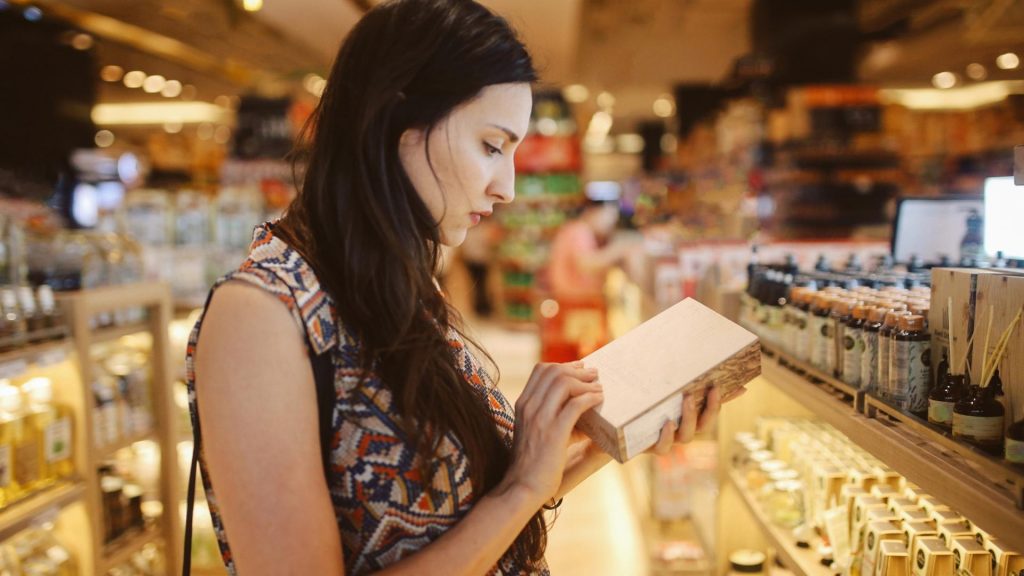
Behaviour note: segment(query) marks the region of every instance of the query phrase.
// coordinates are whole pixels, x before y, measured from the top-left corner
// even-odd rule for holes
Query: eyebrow
[[[514,132],[508,128],[495,124],[489,124],[490,126],[498,129],[504,132],[510,139],[511,143],[515,143],[519,141],[520,137]]]

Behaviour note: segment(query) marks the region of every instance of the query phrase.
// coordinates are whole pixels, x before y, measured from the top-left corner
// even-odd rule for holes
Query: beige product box
[[[869,491],[879,482],[877,475],[869,469],[859,469],[850,470],[849,475],[849,479],[850,483]]]
[[[923,509],[912,500],[902,496],[898,497],[890,498],[887,503],[888,508],[894,515],[899,516],[904,509]]]
[[[950,522],[957,521],[967,523],[967,521],[961,514],[946,507],[939,507],[929,511],[926,507],[925,510],[928,511],[932,519],[939,525]]]
[[[882,499],[887,502],[892,498],[898,498],[900,494],[899,490],[886,483],[881,483],[881,482],[871,488],[870,493],[874,496]]]
[[[937,529],[939,535],[939,539],[948,547],[952,548],[954,540],[966,538],[974,541],[974,536],[967,522],[962,520],[945,521],[938,524]]]
[[[880,483],[888,486],[894,489],[898,494],[902,493],[901,485],[905,480],[900,474],[884,468],[878,467],[876,469],[876,474]]]
[[[900,517],[894,514],[887,508],[878,507],[880,508],[873,508],[866,510],[865,518],[868,524],[875,522],[888,521],[898,525],[901,521]]]
[[[985,543],[984,547],[991,556],[994,567],[994,576],[1018,576],[1024,572],[1024,557],[1015,552],[1005,548],[999,540],[989,538]]]
[[[867,523],[867,514],[869,510],[878,509],[886,510],[885,505],[881,499],[871,496],[862,496],[854,497],[854,510],[851,524],[852,528],[852,540],[853,550],[858,551],[861,549],[861,545]]]
[[[952,552],[946,548],[938,538],[923,537],[918,539],[916,546],[913,551],[912,568],[913,576],[954,576],[954,558]]]
[[[983,547],[985,546],[986,542],[992,538],[990,534],[983,530],[976,524],[973,522],[968,521],[968,523],[977,543]]]
[[[932,522],[931,518],[926,511],[919,507],[910,507],[902,510],[899,516],[901,522]]]
[[[909,555],[907,547],[902,542],[894,540],[891,540],[880,543],[879,558],[876,565],[875,576],[909,576]]]
[[[951,547],[954,558],[954,568],[958,574],[968,574],[972,576],[992,576],[992,558],[982,546],[976,542],[973,536],[961,538],[955,538]]]
[[[949,508],[930,496],[920,496],[917,501],[917,504],[922,507],[925,511],[934,516],[935,513],[940,510],[949,510]]]
[[[687,298],[584,358],[585,367],[598,369],[605,400],[600,406],[584,414],[578,426],[617,461],[624,462],[654,445],[664,424],[669,421],[678,422],[681,417],[683,393],[695,393],[702,399],[705,390],[714,385],[724,395],[747,384],[761,373],[760,345],[756,336],[691,298]]]
[[[813,520],[817,523],[818,517],[823,511],[842,501],[842,489],[848,480],[845,470],[831,463],[816,464],[812,472],[814,483],[815,507]]]
[[[908,550],[914,550],[919,539],[926,537],[937,538],[938,533],[933,523],[929,522],[904,522],[902,528],[907,544]]]
[[[861,487],[851,484],[847,484],[842,487],[840,503],[846,506],[849,524],[848,529],[852,529],[854,522],[854,504],[858,496],[869,496],[868,492]]]
[[[883,541],[893,540],[902,543],[903,534],[897,526],[891,522],[873,522],[868,525],[865,533],[864,542],[864,549],[861,567],[861,575],[866,575],[873,574],[879,558],[880,546]]]

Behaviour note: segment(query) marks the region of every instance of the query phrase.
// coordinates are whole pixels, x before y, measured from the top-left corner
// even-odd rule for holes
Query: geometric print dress
[[[328,484],[341,538],[347,575],[369,574],[396,563],[439,538],[469,512],[475,502],[466,459],[457,438],[450,434],[441,441],[440,456],[432,464],[429,482],[422,478],[416,449],[397,424],[390,392],[373,373],[358,387],[361,373],[357,366],[358,344],[337,320],[329,294],[322,290],[313,270],[295,250],[273,234],[271,222],[256,227],[247,260],[239,268],[217,281],[210,292],[229,280],[243,281],[268,291],[286,305],[316,355],[330,350],[335,376],[336,401],[332,417],[332,438]],[[449,348],[464,374],[467,384],[485,399],[494,422],[507,444],[511,445],[514,428],[513,408],[454,329],[448,331]],[[207,475],[204,456],[200,447],[199,461],[203,485],[224,563],[230,576],[237,576],[231,554],[229,536],[219,515],[215,490]],[[187,348],[186,367],[190,412],[194,429],[198,418],[195,389],[194,358],[203,319],[201,315],[191,334]],[[546,565],[535,571],[517,565],[508,553],[487,574],[493,576],[532,574],[550,576]]]

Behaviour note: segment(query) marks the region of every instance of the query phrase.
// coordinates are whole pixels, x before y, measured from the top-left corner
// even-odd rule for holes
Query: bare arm
[[[228,283],[216,292],[206,316],[196,356],[196,393],[201,417],[205,456],[238,573],[242,576],[304,574],[344,575],[340,536],[321,465],[315,384],[302,336],[286,308],[269,293],[240,283]],[[479,500],[468,515],[435,542],[380,573],[385,574],[480,574],[496,564],[541,504],[555,493],[564,468],[570,431],[583,412],[601,401],[598,389],[583,369],[549,365],[536,371],[517,408],[516,456],[505,482]]]

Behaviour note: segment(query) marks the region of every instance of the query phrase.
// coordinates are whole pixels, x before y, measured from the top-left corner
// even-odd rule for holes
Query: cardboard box
[[[861,570],[862,575],[875,574],[875,568],[878,562],[882,542],[891,540],[902,543],[903,534],[897,526],[891,522],[873,522],[868,525],[865,533],[864,546],[864,551],[862,559]]]
[[[876,565],[875,576],[909,576],[909,555],[907,547],[902,542],[894,540],[881,542],[880,546],[879,559]]]
[[[900,491],[887,483],[879,483],[872,487],[870,491],[872,495],[881,499],[887,503],[891,498],[898,498],[900,495]]]
[[[854,511],[851,523],[852,527],[852,540],[853,550],[858,551],[861,549],[867,525],[867,516],[869,511],[877,509],[886,510],[885,504],[878,498],[871,496],[858,496],[854,498]]]
[[[995,539],[989,538],[985,543],[984,547],[991,557],[994,565],[994,576],[1017,576],[1024,571],[1024,557],[1015,552],[1005,548],[1001,542]]]
[[[601,405],[583,415],[578,427],[618,461],[624,462],[648,449],[656,443],[665,422],[680,420],[684,392],[698,394],[702,399],[705,389],[717,386],[723,395],[743,386],[761,373],[760,345],[756,336],[692,299],[687,298],[584,358],[585,366],[598,369],[605,400]]]
[[[947,549],[939,539],[935,538],[924,537],[919,539],[913,553],[913,576],[953,576],[955,572],[953,553]]]
[[[960,574],[965,573],[974,576],[992,576],[992,559],[988,552],[979,544],[975,540],[973,536],[954,539],[951,547],[954,558],[954,569]]]
[[[919,539],[927,537],[934,538],[938,538],[938,533],[934,524],[927,522],[905,522],[902,526],[908,549],[912,551],[915,550]]]
[[[970,529],[969,525],[966,521],[958,520],[951,520],[953,521],[940,522],[937,527],[939,538],[947,547],[952,548],[954,542],[958,539],[967,539],[974,540],[974,536]]]
[[[938,502],[937,500],[930,496],[920,496],[917,501],[917,504],[923,508],[927,512],[934,517],[935,513],[940,510],[949,510],[948,507]]]
[[[929,513],[931,517],[936,523],[940,525],[951,522],[958,522],[967,523],[966,519],[961,514],[946,507],[945,506],[933,508]],[[921,505],[927,512],[928,510],[927,506]]]
[[[913,507],[909,508],[906,508],[902,510],[899,517],[901,522],[927,522],[931,520],[931,518],[923,508],[917,507]]]
[[[904,497],[896,497],[894,498],[890,498],[887,504],[888,509],[895,515],[899,516],[903,510],[908,509],[924,510],[919,506],[918,506],[914,500]]]

